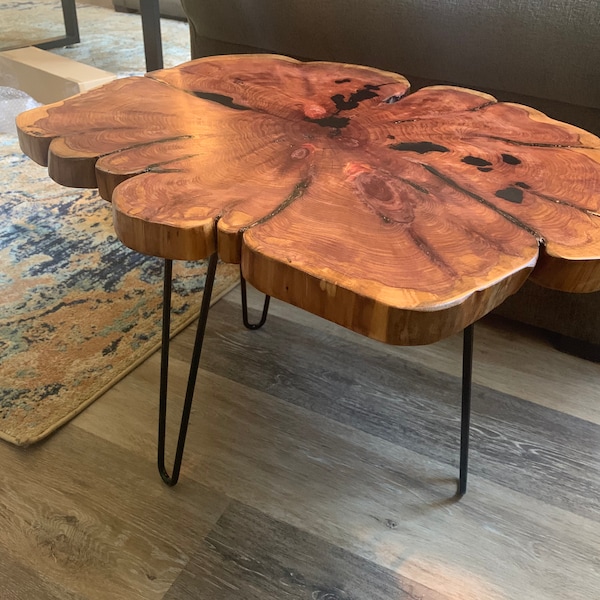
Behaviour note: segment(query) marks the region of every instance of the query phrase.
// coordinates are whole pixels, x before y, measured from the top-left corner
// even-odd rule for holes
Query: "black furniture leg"
[[[65,28],[65,37],[54,38],[34,44],[37,47],[44,50],[72,45],[80,42],[80,38],[75,0],[61,0],[63,16]]]
[[[247,295],[246,282],[240,270],[240,275],[242,306],[242,313],[243,323],[246,328],[252,330],[258,329],[264,325],[267,319],[270,300],[270,296],[266,294],[260,321],[256,323],[250,323],[248,317]]]
[[[470,420],[471,404],[472,372],[473,344],[474,324],[470,324],[463,332],[463,353],[462,376],[462,394],[461,417],[460,465],[459,476],[458,496],[461,496],[465,494],[467,486],[468,460]]]
[[[140,9],[145,52],[146,70],[149,72],[163,68],[163,59],[161,29],[159,0],[140,0]]]
[[[165,465],[165,451],[168,375],[172,278],[172,260],[165,260],[163,299],[163,314],[159,410],[158,445],[158,470],[163,481],[169,486],[174,486],[178,481],[195,387],[206,326],[217,265],[217,253],[210,256],[205,284],[190,368],[175,457],[171,476],[167,471]]]

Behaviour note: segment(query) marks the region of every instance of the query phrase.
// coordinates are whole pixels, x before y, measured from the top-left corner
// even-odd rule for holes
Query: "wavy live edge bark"
[[[528,107],[498,102],[490,95],[455,87],[433,86],[408,95],[409,84],[402,76],[365,67],[322,62],[304,63],[278,56],[242,55],[205,58],[143,77],[120,80],[65,101],[24,113],[17,121],[22,149],[40,164],[47,164],[52,178],[67,186],[97,187],[113,203],[115,228],[122,242],[140,252],[173,259],[201,259],[217,249],[222,260],[241,263],[244,276],[260,290],[371,337],[393,344],[426,344],[456,332],[494,308],[531,276],[540,285],[582,293],[600,289],[600,139],[587,132],[553,120]]]

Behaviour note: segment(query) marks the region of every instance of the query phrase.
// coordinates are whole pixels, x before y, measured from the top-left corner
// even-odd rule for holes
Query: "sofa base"
[[[579,340],[568,336],[548,332],[550,341],[555,348],[560,351],[574,356],[594,362],[600,363],[600,344],[596,344]]]
[[[598,361],[600,353],[600,292],[584,294],[575,294],[543,288],[527,280],[522,288],[515,294],[506,299],[493,313],[509,319],[519,321],[547,331],[551,342],[556,348],[567,353],[591,360]]]

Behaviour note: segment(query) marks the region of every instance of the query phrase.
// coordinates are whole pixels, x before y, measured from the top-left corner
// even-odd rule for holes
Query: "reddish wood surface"
[[[72,99],[24,113],[17,119],[22,149],[40,164],[48,164],[50,175],[62,185],[96,187],[113,202],[116,233],[125,244],[141,252],[174,259],[200,259],[217,250],[224,261],[241,262],[245,277],[259,289],[371,337],[395,344],[428,343],[457,331],[495,307],[530,276],[541,285],[580,293],[600,289],[600,139],[522,105],[500,103],[486,93],[437,85],[407,95],[409,84],[402,76],[364,67],[331,63],[303,63],[277,56],[240,55],[202,59],[140,78],[122,79]]]

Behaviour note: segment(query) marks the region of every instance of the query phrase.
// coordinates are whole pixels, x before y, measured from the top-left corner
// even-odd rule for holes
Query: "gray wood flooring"
[[[212,308],[180,483],[173,489],[161,484],[155,465],[159,356],[155,355],[49,439],[26,450],[0,443],[0,600],[98,599],[237,600],[300,598],[310,600],[600,600],[600,365],[556,352],[536,331],[491,317],[476,326],[469,492],[462,500],[455,497],[458,464],[461,340],[460,335],[431,346],[399,349],[368,340],[289,306],[274,301],[266,326],[257,332],[243,329],[237,289]],[[194,332],[190,327],[176,338],[172,348],[171,415],[177,418]],[[171,448],[178,423],[172,418],[168,430]],[[262,297],[254,291],[250,303],[257,310]]]

